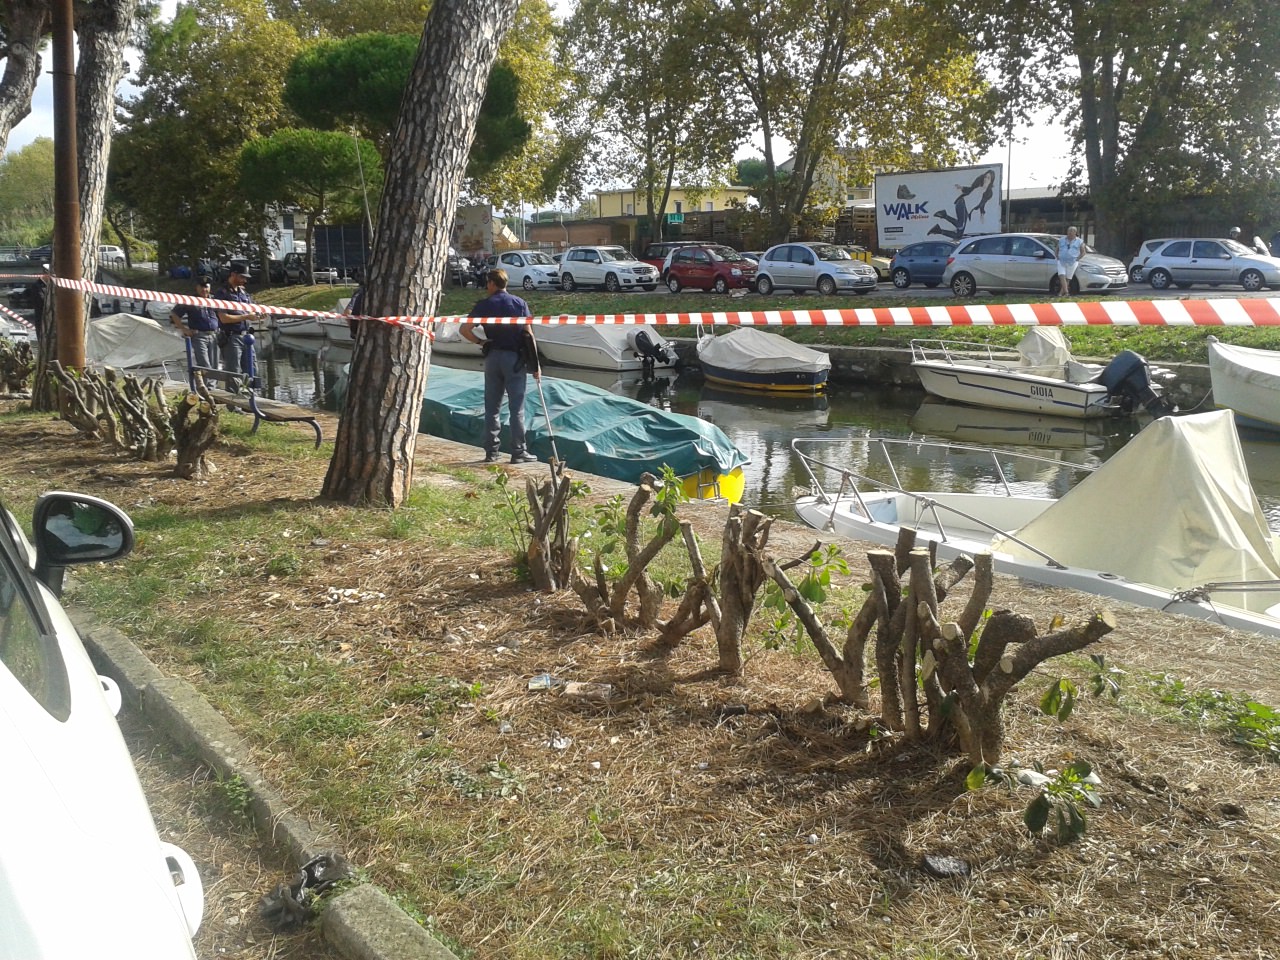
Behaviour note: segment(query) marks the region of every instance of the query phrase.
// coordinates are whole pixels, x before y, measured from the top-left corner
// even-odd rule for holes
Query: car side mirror
[[[127,555],[134,546],[134,533],[131,520],[122,510],[105,500],[83,494],[51,491],[38,499],[33,512],[33,537],[36,555],[35,575],[57,596],[61,595],[65,568],[77,564],[110,561]]]

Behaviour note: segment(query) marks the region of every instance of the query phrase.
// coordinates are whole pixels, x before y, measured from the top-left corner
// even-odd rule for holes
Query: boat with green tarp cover
[[[543,375],[541,392],[531,381],[525,402],[526,446],[543,461],[552,458],[552,436],[559,456],[570,469],[635,483],[645,471],[659,473],[665,463],[684,481],[685,492],[696,498],[723,497],[735,503],[741,498],[745,482],[742,466],[749,460],[717,426],[695,417],[662,410],[591,385]],[[484,374],[431,364],[420,420],[420,432],[482,448],[484,429]],[[504,445],[508,442],[508,412],[505,402],[502,411]],[[543,407],[543,396],[550,411],[550,431]]]

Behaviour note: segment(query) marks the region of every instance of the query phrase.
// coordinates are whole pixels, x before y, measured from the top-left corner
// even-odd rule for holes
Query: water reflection
[[[689,373],[653,378],[548,366],[546,375],[573,378],[667,410],[698,416],[716,423],[749,458],[745,502],[769,513],[790,517],[796,489],[810,482],[789,447],[796,437],[853,438],[872,436],[949,440],[1038,455],[1064,465],[1098,466],[1120,449],[1147,421],[1146,417],[1115,420],[1079,421],[1005,413],[927,400],[921,390],[901,387],[836,386],[825,396],[779,397],[734,391],[705,384],[698,376]],[[260,351],[262,374],[272,396],[300,404],[335,409],[334,388],[343,364],[350,361],[351,345],[318,337],[277,336],[263,338]],[[1245,461],[1271,528],[1280,530],[1280,443],[1250,435],[1241,438]],[[906,458],[913,480],[941,483],[947,480],[973,490],[996,481],[988,459],[977,458],[946,475],[924,448]],[[1072,481],[1063,470],[1008,465],[1009,479],[1023,490],[1035,488],[1050,496],[1060,496]],[[464,369],[481,370],[480,359],[438,356],[433,362]],[[843,451],[831,450],[831,455],[856,456],[866,445],[849,443]]]

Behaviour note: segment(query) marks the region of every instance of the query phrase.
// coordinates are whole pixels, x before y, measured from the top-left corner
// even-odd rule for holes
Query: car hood
[[[1113,257],[1103,254],[1094,252],[1084,254],[1080,259],[1081,263],[1089,263],[1105,269],[1118,269],[1124,272],[1127,268],[1123,262]]]

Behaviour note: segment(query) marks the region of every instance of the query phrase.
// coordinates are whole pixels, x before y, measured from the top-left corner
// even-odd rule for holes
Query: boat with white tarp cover
[[[1280,637],[1280,560],[1276,536],[1268,527],[1246,471],[1240,443],[1229,412],[1157,418],[1100,467],[963,445],[866,437],[859,446],[850,440],[796,439],[792,445],[813,490],[797,500],[796,512],[808,525],[852,538],[893,545],[902,526],[916,528],[921,540],[936,541],[940,558],[989,551],[999,572]]]

